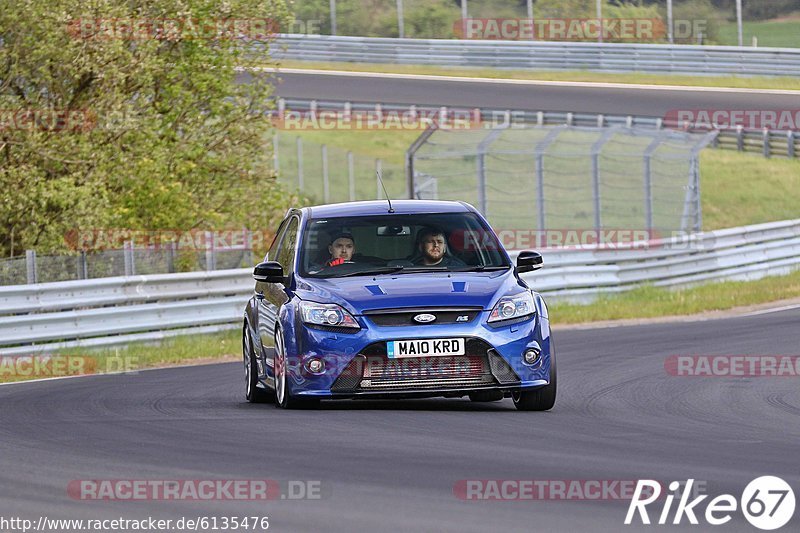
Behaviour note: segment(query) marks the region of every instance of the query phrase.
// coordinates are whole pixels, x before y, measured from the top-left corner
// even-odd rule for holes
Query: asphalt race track
[[[727,492],[739,498],[747,482],[762,475],[780,475],[796,489],[800,486],[800,377],[726,378],[673,377],[665,373],[664,362],[669,355],[775,354],[797,356],[800,337],[800,309],[754,316],[699,322],[557,332],[560,397],[550,413],[517,413],[509,399],[490,404],[473,404],[465,400],[434,400],[324,403],[319,411],[281,411],[270,405],[251,405],[244,402],[241,364],[226,364],[146,371],[135,375],[100,376],[0,386],[0,498],[3,516],[66,518],[170,518],[206,516],[269,515],[271,531],[673,531],[676,526],[623,526],[628,501],[464,501],[453,495],[458,480],[481,479],[592,480],[703,480],[711,497]],[[320,480],[323,498],[317,500],[233,501],[76,501],[67,496],[68,482],[83,479],[233,479]],[[738,511],[731,523],[713,529],[720,531],[756,531]],[[799,512],[783,531],[798,531]],[[683,530],[708,531],[709,525],[688,527],[684,517]],[[661,506],[651,511],[651,519],[657,520]]]
[[[275,92],[281,97],[343,101],[385,102],[424,105],[439,105],[539,111],[564,111],[662,117],[670,110],[701,109],[712,110],[793,109],[797,107],[798,95],[738,91],[682,90],[555,85],[528,85],[502,82],[478,83],[461,81],[388,78],[349,74],[345,76],[313,73],[282,72]],[[245,82],[251,74],[240,74],[240,79]]]

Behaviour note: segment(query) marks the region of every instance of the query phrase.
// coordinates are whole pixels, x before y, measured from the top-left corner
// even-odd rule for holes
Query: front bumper
[[[489,312],[483,310],[471,323],[413,326],[379,326],[364,316],[356,317],[362,328],[355,332],[319,329],[296,323],[292,342],[287,342],[288,372],[293,395],[323,398],[399,398],[445,396],[463,396],[471,392],[497,390],[509,393],[515,390],[540,387],[548,384],[551,352],[548,320],[538,314],[525,321],[494,327],[486,324]],[[461,337],[467,340],[465,356],[391,359],[386,356],[386,342],[391,340],[448,338]],[[522,353],[531,346],[539,346],[542,355],[535,366],[524,364]],[[312,375],[306,363],[313,358],[321,359],[326,363],[324,372]]]

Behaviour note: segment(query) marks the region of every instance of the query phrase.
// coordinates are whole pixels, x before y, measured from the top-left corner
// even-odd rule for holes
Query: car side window
[[[278,229],[267,253],[264,261],[276,260],[277,255],[280,247],[281,242],[287,228],[289,219],[285,219],[280,225]]]
[[[298,229],[298,219],[294,216],[290,221],[285,233],[281,240],[281,244],[277,252],[276,261],[281,264],[286,274],[290,273],[292,270],[296,249],[296,245]]]

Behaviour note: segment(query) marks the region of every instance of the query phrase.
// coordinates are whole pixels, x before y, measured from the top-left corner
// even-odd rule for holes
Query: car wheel
[[[503,391],[496,390],[498,391],[481,391],[469,393],[469,399],[473,402],[490,402],[499,401],[503,399],[504,395]]]
[[[550,381],[548,385],[532,390],[524,390],[512,392],[512,398],[515,406],[518,410],[525,411],[547,411],[553,408],[556,399],[557,385],[557,374],[555,352],[551,338]]]
[[[252,403],[268,403],[272,397],[267,391],[258,387],[258,373],[253,344],[246,324],[243,330],[243,362],[245,375],[246,395],[246,399]]]
[[[275,338],[274,359],[275,389],[275,402],[276,406],[284,409],[291,409],[308,408],[317,406],[319,401],[314,399],[300,398],[292,395],[288,371],[286,350],[283,335],[280,329],[276,328]]]

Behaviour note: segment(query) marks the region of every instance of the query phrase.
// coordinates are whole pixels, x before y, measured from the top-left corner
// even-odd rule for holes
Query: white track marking
[[[798,309],[800,309],[800,303],[795,305],[791,305],[769,309],[762,310],[746,314],[741,316],[749,317],[767,314]]]

